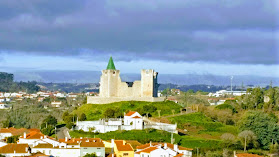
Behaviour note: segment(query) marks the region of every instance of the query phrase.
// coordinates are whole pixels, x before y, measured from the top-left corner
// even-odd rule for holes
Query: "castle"
[[[88,96],[87,101],[88,104],[103,104],[124,101],[147,101],[151,102],[162,101],[165,99],[163,98],[158,98],[157,94],[159,85],[158,86],[157,79],[158,73],[151,69],[145,69],[141,70],[141,79],[140,81],[128,82],[122,82],[120,76],[120,70],[116,70],[112,57],[111,56],[106,70],[102,70],[102,74],[100,79],[100,83],[99,96]]]

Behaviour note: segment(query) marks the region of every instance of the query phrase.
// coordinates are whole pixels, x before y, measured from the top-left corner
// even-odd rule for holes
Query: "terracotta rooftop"
[[[179,154],[175,156],[173,157],[181,157],[185,154]]]
[[[8,144],[0,148],[0,154],[3,154],[14,153],[14,151],[17,153],[28,153],[29,149],[28,151],[29,147],[28,144]]]
[[[149,153],[153,151],[159,149],[156,147],[150,147],[146,148],[138,152],[135,153],[138,154],[139,154],[143,152],[144,153]]]
[[[136,116],[135,117],[131,117],[137,119],[142,117]]]
[[[150,147],[150,143],[149,143],[135,147],[138,149],[144,149],[148,147]],[[152,143],[151,147],[153,145]]]
[[[125,142],[126,141],[120,140],[115,140],[114,142],[116,146],[118,151],[134,151],[131,145],[130,144]]]
[[[264,157],[256,154],[255,154],[241,153],[240,154],[236,154],[237,157]]]
[[[124,116],[131,116],[135,113],[137,112],[134,111],[130,111]]]
[[[39,152],[39,153],[32,154],[31,156],[26,156],[29,157],[49,157],[49,155],[45,155],[45,154]]]
[[[135,147],[138,149],[144,149],[150,147],[150,143],[145,144],[140,146]],[[190,148],[185,148],[187,147],[178,146],[178,149],[181,150],[189,150],[190,151],[194,149]],[[156,146],[160,144],[161,144],[162,147],[164,147],[164,143],[160,143],[155,142],[151,143],[151,146]],[[167,147],[171,149],[174,149],[174,144],[168,143],[167,142]]]
[[[134,150],[139,146],[142,145],[141,143],[135,140],[124,140],[131,145]]]
[[[67,142],[64,140],[66,139],[59,139],[59,142],[68,143],[66,144],[71,145],[79,145],[80,142],[92,142],[90,143],[95,142],[101,142],[102,144],[102,140],[99,138],[82,138],[84,139],[76,138],[71,138],[73,139],[68,139]]]
[[[30,133],[26,135],[26,139],[42,139],[40,138],[46,136],[40,132],[33,131],[31,132]],[[22,135],[20,138],[24,138]]]
[[[29,133],[30,130],[23,128],[17,129],[12,127],[10,128],[2,128],[0,129],[0,133],[10,133],[14,136],[19,135],[23,135],[25,131],[26,132]]]
[[[48,143],[46,144],[42,144],[44,143],[40,144],[39,144],[33,148],[53,148],[53,145]]]
[[[81,142],[80,147],[105,147],[104,143],[102,142],[98,142],[100,141],[96,142]]]

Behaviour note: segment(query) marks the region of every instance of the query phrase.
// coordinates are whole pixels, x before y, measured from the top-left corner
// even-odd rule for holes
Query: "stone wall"
[[[140,101],[155,102],[159,102],[164,101],[165,98],[163,97],[112,97],[108,98],[93,96],[88,96],[87,99],[87,103],[90,104],[106,104],[115,102],[128,101]]]

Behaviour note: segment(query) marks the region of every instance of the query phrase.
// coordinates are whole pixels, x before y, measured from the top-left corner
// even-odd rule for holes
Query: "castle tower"
[[[151,69],[145,69],[141,70],[141,97],[157,97],[158,88],[157,77],[158,73]]]
[[[118,70],[116,70],[112,57],[110,57],[107,67],[107,69],[103,70],[102,71],[102,75],[100,81],[100,97],[116,97],[118,92],[118,90],[117,92],[119,82],[121,82],[120,77],[120,71]]]

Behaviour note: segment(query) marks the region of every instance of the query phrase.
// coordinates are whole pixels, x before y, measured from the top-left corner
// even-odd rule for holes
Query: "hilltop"
[[[172,114],[172,110],[174,110],[174,113],[179,113],[182,106],[176,103],[171,101],[159,102],[152,102],[132,101],[126,101],[122,102],[118,102],[107,104],[85,104],[73,111],[73,113],[78,115],[79,117],[83,112],[86,116],[88,121],[89,120],[98,120],[99,118],[110,117],[119,117],[123,116],[124,112],[132,111],[136,111],[140,113],[142,115],[146,115],[147,113],[149,117],[158,117],[158,110],[161,110],[160,114],[161,116],[170,115]]]

